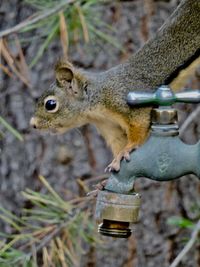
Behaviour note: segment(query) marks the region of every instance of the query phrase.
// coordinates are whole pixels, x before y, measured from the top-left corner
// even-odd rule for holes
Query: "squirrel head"
[[[37,103],[35,115],[31,119],[30,124],[35,128],[42,130],[49,130],[56,133],[62,133],[72,128],[81,126],[86,123],[85,120],[84,112],[86,108],[89,105],[87,92],[88,80],[85,74],[79,70],[74,68],[72,64],[68,62],[60,62],[56,64],[55,69],[56,82],[53,83],[48,90],[47,89],[39,99]]]

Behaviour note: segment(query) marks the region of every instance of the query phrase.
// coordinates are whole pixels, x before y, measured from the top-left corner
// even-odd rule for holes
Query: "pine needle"
[[[4,72],[5,73],[11,78],[13,78],[13,76],[9,69],[5,66],[0,63],[0,67]]]
[[[10,132],[19,140],[22,142],[23,140],[23,138],[21,134],[15,129],[7,122],[0,116],[0,123]]]
[[[27,64],[25,58],[20,42],[16,34],[15,36],[15,43],[18,50],[19,56],[19,62],[16,60],[15,59],[16,64],[18,67],[18,69],[20,69],[22,74],[26,79],[29,85],[30,85],[30,80],[29,69]]]
[[[45,186],[48,190],[61,205],[68,209],[70,208],[70,205],[66,205],[66,202],[63,200],[62,199],[55,191],[50,185],[45,178],[41,175],[39,175],[39,178],[40,180]]]
[[[75,6],[77,10],[78,14],[80,18],[80,21],[82,26],[84,39],[86,43],[89,43],[90,38],[89,37],[89,33],[85,17],[79,4],[77,3],[76,2]]]
[[[66,262],[65,259],[64,246],[60,238],[58,237],[57,236],[56,240],[58,247],[58,256],[60,260],[62,267],[69,267]]]
[[[67,25],[64,14],[65,13],[61,12],[59,13],[60,29],[60,39],[63,52],[63,55],[67,60],[68,56],[68,51],[69,41],[68,34]]]
[[[1,39],[0,40],[1,53],[4,59],[10,68],[17,77],[28,87],[30,87],[30,84],[26,77],[25,78],[21,72],[20,72],[21,70],[16,68],[15,64],[15,60],[13,56],[12,55],[12,54],[9,49],[6,41]]]
[[[42,56],[44,53],[44,52],[48,47],[48,46],[55,36],[58,31],[59,27],[59,25],[60,24],[56,23],[47,37],[45,41],[38,51],[38,52],[32,61],[29,66],[31,68],[35,65]]]

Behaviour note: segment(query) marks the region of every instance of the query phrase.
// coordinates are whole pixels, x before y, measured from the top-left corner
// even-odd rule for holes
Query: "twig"
[[[90,140],[91,140],[90,131],[88,127],[88,125],[84,125],[86,126],[83,126],[82,131],[83,136],[87,149],[88,153],[88,157],[89,163],[91,167],[92,171],[94,171],[96,167],[97,164],[96,159],[93,148],[92,148]]]
[[[63,0],[61,3],[56,6],[52,7],[54,8],[49,9],[43,13],[37,16],[32,19],[30,19],[23,21],[15,26],[6,30],[1,31],[0,34],[0,38],[1,38],[10,34],[13,33],[19,32],[19,31],[28,26],[38,22],[53,15],[53,14],[57,13],[61,11],[65,8],[66,5],[71,4],[76,0]]]
[[[187,118],[180,128],[179,132],[181,137],[182,135],[183,137],[183,134],[186,129],[195,118],[200,112],[200,106],[198,106]]]
[[[200,220],[199,220],[196,225],[193,231],[190,239],[183,249],[182,250],[175,259],[169,267],[177,267],[179,263],[180,263],[183,258],[188,252],[192,247],[194,244],[198,236],[200,229]]]
[[[42,249],[44,247],[54,238],[60,234],[60,233],[63,229],[64,228],[68,226],[76,217],[77,213],[75,213],[73,217],[72,216],[71,220],[63,222],[63,223],[54,230],[42,240],[41,241],[39,245],[35,248],[36,253]],[[31,253],[30,251],[29,256],[32,256],[32,252]]]

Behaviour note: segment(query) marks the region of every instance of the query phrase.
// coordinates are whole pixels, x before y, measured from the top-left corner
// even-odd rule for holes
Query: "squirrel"
[[[120,163],[122,159],[130,161],[130,152],[142,145],[149,136],[151,107],[142,107],[132,108],[127,105],[126,101],[126,97],[129,91],[134,90],[153,90],[161,84],[172,84],[172,88],[177,90],[181,89],[176,83],[176,78],[180,84],[179,74],[181,74],[181,81],[187,78],[200,62],[200,2],[192,0],[184,0],[152,39],[147,42],[144,46],[126,62],[101,73],[92,73],[76,68],[69,61],[58,62],[55,67],[55,72],[56,80],[44,94],[40,98],[37,104],[35,115],[30,122],[33,127],[42,130],[49,130],[55,133],[63,133],[68,130],[89,123],[93,123],[111,148],[114,158],[107,168],[108,171],[120,171]],[[190,34],[188,34],[186,30],[189,26]]]

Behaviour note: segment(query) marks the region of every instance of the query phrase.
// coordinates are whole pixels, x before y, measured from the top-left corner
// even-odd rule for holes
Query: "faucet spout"
[[[200,142],[194,145],[189,145],[184,143],[180,140],[178,136],[159,136],[152,134],[151,135],[145,144],[132,153],[130,162],[122,162],[120,172],[116,173],[113,172],[108,180],[108,182],[105,189],[111,191],[119,193],[123,193],[127,194],[133,191],[134,183],[137,178],[144,177],[161,182],[173,180],[187,174],[194,174],[200,178]]]

